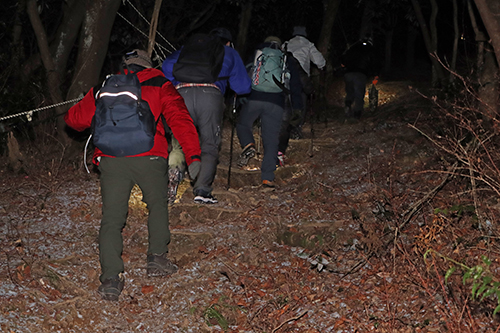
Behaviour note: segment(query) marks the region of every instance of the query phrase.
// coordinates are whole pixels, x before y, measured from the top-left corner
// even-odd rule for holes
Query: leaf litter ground
[[[239,170],[234,161],[240,150],[235,138],[231,187],[227,189],[231,126],[226,124],[214,194],[220,202],[215,205],[195,205],[187,180],[180,188],[177,202],[169,208],[172,237],[170,256],[181,270],[169,278],[147,278],[145,272],[147,240],[146,213],[138,188],[133,190],[127,224],[123,231],[126,286],[118,302],[105,302],[96,294],[99,272],[97,238],[101,213],[98,174],[87,175],[78,163],[62,163],[54,173],[54,163],[40,163],[22,175],[16,175],[3,168],[0,201],[2,259],[0,263],[0,327],[3,332],[364,332],[446,332],[453,328],[465,332],[493,332],[500,323],[491,316],[493,303],[474,301],[467,297],[470,293],[457,275],[453,283],[462,293],[450,295],[451,289],[443,286],[444,264],[433,257],[431,264],[422,255],[431,247],[442,252],[475,258],[484,253],[498,253],[495,244],[478,241],[478,230],[471,227],[470,219],[463,218],[450,228],[445,217],[435,218],[434,207],[449,207],[458,200],[455,194],[459,185],[446,186],[433,200],[420,205],[417,215],[411,212],[423,197],[442,182],[444,175],[430,170],[444,170],[448,164],[424,137],[408,127],[408,123],[431,121],[431,105],[408,89],[408,82],[380,83],[380,108],[358,121],[344,120],[339,96],[323,113],[317,113],[312,132],[309,121],[304,129],[305,139],[291,141],[284,167],[277,169],[277,190],[261,189],[259,170]],[[249,168],[259,169],[259,154]],[[456,247],[458,234],[462,239]]]

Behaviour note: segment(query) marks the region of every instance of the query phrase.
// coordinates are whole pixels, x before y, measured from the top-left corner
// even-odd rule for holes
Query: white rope
[[[157,46],[159,49],[162,55],[161,57],[155,48],[154,50],[157,56],[162,62],[166,57],[163,51],[168,52],[166,53],[170,54],[177,49],[164,37],[158,32],[156,33],[173,49],[171,50],[170,50],[157,42],[155,42],[155,47]],[[117,15],[122,18],[122,19],[136,30],[142,35],[148,39],[149,39],[149,35],[140,30],[140,29],[133,24],[121,14],[117,11]],[[138,14],[138,15],[146,21],[149,26],[150,24],[144,16],[128,1],[127,1]]]
[[[3,117],[0,118],[0,122],[4,120],[5,120],[25,115],[28,115],[28,119],[29,121],[31,117],[34,112],[36,112],[52,108],[71,103],[76,102],[82,99],[84,97],[80,97],[75,99],[55,104],[35,109],[16,114]]]
[[[150,27],[151,25],[151,24],[139,11],[130,1],[131,0],[127,0],[127,1],[130,5],[138,14]],[[157,31],[158,36],[162,38],[173,50],[177,50],[176,49],[161,33]],[[147,36],[148,38],[150,37],[148,36]]]

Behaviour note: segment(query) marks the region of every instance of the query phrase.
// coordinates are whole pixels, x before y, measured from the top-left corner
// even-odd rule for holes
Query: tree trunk
[[[490,119],[498,116],[499,112],[499,104],[498,91],[499,89],[498,72],[500,61],[500,1],[495,1],[475,0],[475,2],[489,36],[489,43],[493,46],[494,54],[486,51],[484,55],[484,62],[480,79],[481,87],[479,93],[482,104],[481,108],[483,114],[487,115]]]
[[[62,81],[67,71],[67,62],[74,45],[76,39],[77,39],[80,27],[82,23],[85,11],[85,1],[79,0],[69,0],[62,3],[63,11],[63,19],[54,37],[50,38],[51,42],[50,46],[50,50],[54,63],[55,69],[58,73]],[[23,80],[28,80],[32,75],[33,72],[42,64],[41,61],[40,54],[36,54],[28,59],[23,66],[22,73]]]
[[[151,21],[151,24],[149,34],[149,38],[148,49],[147,51],[150,58],[155,45],[155,39],[157,28],[158,18],[161,6],[162,0],[156,0],[154,9]]]
[[[494,119],[498,115],[499,101],[499,83],[497,75],[498,71],[498,67],[495,61],[495,55],[491,51],[486,51],[484,57],[484,63],[481,69],[480,76],[480,87],[478,92],[480,104],[479,107],[481,113],[486,124],[490,125],[492,124],[491,119]]]
[[[420,5],[418,0],[411,0],[416,16],[420,26],[425,44],[427,50],[432,64],[433,70],[435,72],[436,76],[435,80],[433,80],[436,84],[441,82],[444,77],[444,73],[443,69],[441,65],[437,59],[437,50],[435,46],[437,42],[437,38],[432,38],[428,29],[426,22],[422,13]]]
[[[61,81],[55,66],[50,52],[46,33],[40,18],[37,7],[36,0],[28,0],[27,5],[27,11],[32,25],[36,35],[38,46],[40,50],[41,58],[45,68],[47,85],[48,90],[52,103],[58,103],[62,102],[62,98],[60,88]],[[64,144],[70,141],[64,129],[65,127],[64,120],[60,116],[57,120],[57,128],[59,136],[63,143]],[[56,107],[56,114],[61,114],[65,111],[60,107]]]
[[[327,60],[330,58],[331,44],[331,39],[333,27],[341,0],[323,0],[324,9],[323,18],[323,22],[321,31],[319,39],[317,43],[317,48],[323,55],[327,61],[327,67],[331,68],[332,64]]]
[[[312,81],[315,91],[319,92],[319,101],[326,101],[326,93],[328,88],[325,82],[331,82],[334,71],[332,63],[330,60],[331,44],[333,26],[337,15],[341,0],[323,0],[324,11],[323,16],[323,22],[319,39],[317,43],[317,47],[326,60],[326,68],[323,70],[327,72],[319,77],[318,75],[314,75],[319,70],[315,67],[311,68],[312,76]],[[323,87],[323,90],[318,88]]]
[[[67,95],[67,99],[72,99],[84,94],[99,81],[102,67],[105,59],[111,31],[117,11],[122,0],[88,0],[86,4],[85,16],[80,36],[78,53],[75,74],[73,78],[72,83]]]
[[[452,83],[453,83],[455,79],[455,75],[452,73],[456,71],[456,67],[458,48],[458,43],[460,35],[458,24],[458,18],[457,1],[453,0],[453,16],[454,38],[452,60],[450,66],[451,71],[449,79],[451,84]]]
[[[477,43],[477,53],[476,57],[477,57],[476,69],[478,69],[482,66],[484,59],[484,45],[486,41],[487,43],[487,39],[484,32],[480,31],[478,27],[473,9],[471,4],[471,0],[467,0],[468,9],[469,15],[471,22],[471,24],[475,34],[475,40]]]
[[[14,22],[14,26],[12,30],[11,56],[10,67],[14,78],[13,82],[17,82],[20,76],[20,72],[19,70],[22,57],[23,58],[24,50],[21,38],[22,30],[23,28],[21,19],[22,15],[25,11],[25,7],[26,5],[25,1],[18,1],[18,4],[15,16]]]
[[[478,9],[485,27],[488,33],[490,39],[490,43],[493,47],[495,54],[497,65],[500,64],[500,1],[496,0],[474,0]]]
[[[433,52],[433,57],[438,57],[437,51],[438,45],[438,35],[436,23],[437,16],[438,12],[438,8],[436,0],[430,0],[431,6],[431,14],[429,22],[430,22],[430,29],[431,45]],[[433,80],[434,86],[440,86],[444,83],[443,80],[445,77],[444,69],[443,71],[441,64],[438,63],[437,65],[433,66]]]
[[[246,53],[247,49],[247,40],[248,32],[252,15],[253,5],[253,1],[249,1],[243,5],[240,16],[239,28],[236,45],[236,48],[242,58],[245,60]]]
[[[54,60],[54,64],[59,74],[60,78],[64,78],[67,68],[67,62],[72,51],[83,21],[85,10],[85,1],[78,0],[66,1],[66,5],[64,5],[64,13],[63,20],[55,35],[55,41],[50,45],[52,55]]]

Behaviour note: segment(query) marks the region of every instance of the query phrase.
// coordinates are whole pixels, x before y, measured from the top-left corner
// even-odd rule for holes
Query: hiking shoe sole
[[[243,152],[239,157],[237,164],[239,167],[243,167],[248,165],[248,163],[251,158],[255,157],[256,153],[255,149],[252,147]]]
[[[206,197],[204,196],[199,195],[195,197],[194,200],[195,203],[208,204],[213,204],[218,203],[218,200],[215,198],[211,196]]]
[[[166,276],[174,274],[178,271],[178,266],[174,264],[164,255],[148,255],[147,270],[147,274],[149,277]]]
[[[176,265],[172,264],[172,266],[166,267],[163,266],[159,264],[152,262],[154,263],[148,263],[147,270],[147,275],[150,277],[155,277],[168,276],[173,274],[177,272],[178,271],[178,267]]]
[[[267,180],[263,180],[262,185],[265,188],[275,188],[276,186],[274,182],[272,181]]]
[[[114,288],[106,288],[102,290],[98,290],[98,294],[102,297],[103,300],[112,301],[118,301],[121,293],[118,289]]]
[[[97,292],[104,300],[113,301],[118,301],[120,295],[124,287],[124,279],[121,274],[111,278],[106,279],[98,288]]]

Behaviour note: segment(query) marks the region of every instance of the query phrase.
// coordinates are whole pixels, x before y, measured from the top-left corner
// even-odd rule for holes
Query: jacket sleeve
[[[92,119],[95,113],[95,99],[93,93],[93,87],[84,97],[84,98],[75,105],[68,110],[64,117],[66,124],[70,127],[78,131],[83,131],[91,126]]]
[[[162,113],[175,138],[179,141],[185,156],[186,162],[188,166],[194,161],[196,160],[200,161],[201,150],[200,147],[198,134],[193,122],[182,97],[177,91],[171,82],[166,82],[161,88]]]
[[[167,57],[162,64],[162,70],[166,78],[175,84],[179,83],[178,82],[173,75],[173,67],[176,62],[177,62],[180,52],[180,50],[177,50]]]
[[[314,44],[311,44],[310,53],[310,58],[311,60],[320,70],[324,68],[326,64],[326,61],[322,54],[319,51]]]
[[[231,48],[226,47],[226,51],[230,50],[233,62],[233,65],[229,77],[229,85],[234,92],[239,95],[249,94],[251,90],[251,81],[246,68],[242,60],[237,51]]]

